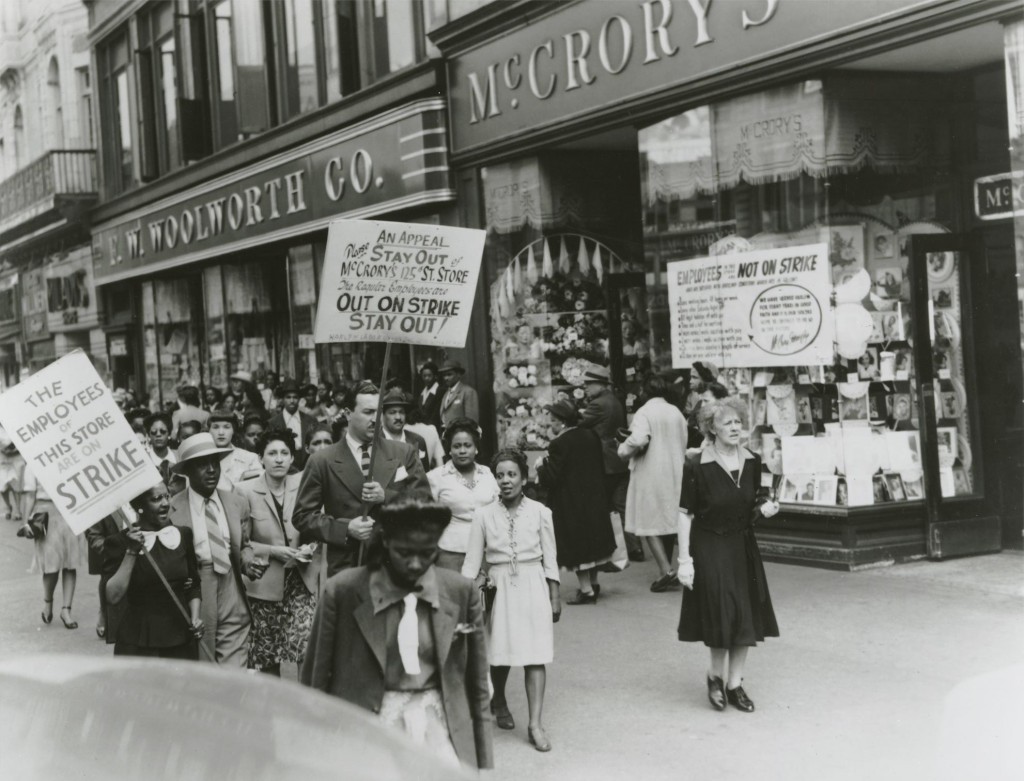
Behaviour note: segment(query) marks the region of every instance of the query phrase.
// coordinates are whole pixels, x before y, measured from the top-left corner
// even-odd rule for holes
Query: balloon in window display
[[[838,305],[835,310],[837,343],[837,351],[842,358],[849,359],[856,359],[865,353],[873,328],[873,321],[869,312],[860,303],[844,303]]]

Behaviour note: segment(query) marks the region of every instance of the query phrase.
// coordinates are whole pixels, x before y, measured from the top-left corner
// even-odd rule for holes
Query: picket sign
[[[486,231],[429,224],[340,219],[330,222],[314,332],[315,343],[362,342],[386,342],[369,470],[372,476],[380,438],[383,394],[386,387],[392,343],[463,348],[466,342],[481,265]],[[364,501],[361,514],[364,521],[370,508]],[[360,547],[360,564],[366,545]]]
[[[54,505],[75,534],[79,534],[116,509],[160,482],[161,476],[85,353],[80,350],[74,350],[45,367],[0,396],[0,423],[25,460],[26,466],[46,491]]]

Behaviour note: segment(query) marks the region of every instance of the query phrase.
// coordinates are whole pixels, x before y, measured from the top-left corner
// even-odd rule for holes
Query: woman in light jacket
[[[626,502],[625,531],[647,539],[650,550],[659,568],[660,576],[651,586],[651,591],[662,592],[674,586],[675,574],[669,560],[677,528],[678,495],[681,487],[688,434],[686,420],[680,411],[666,399],[670,389],[669,383],[662,377],[652,376],[645,382],[644,393],[647,401],[635,414],[631,423],[629,436],[618,448],[619,457],[628,461],[631,472]]]
[[[279,676],[281,661],[291,661],[301,666],[309,636],[318,593],[318,567],[311,566],[313,551],[307,546],[299,546],[299,532],[292,526],[291,519],[302,474],[289,474],[295,455],[294,435],[291,431],[270,429],[257,441],[256,450],[264,469],[264,475],[240,484],[237,489],[250,502],[252,523],[251,540],[257,559],[270,561],[265,574],[258,580],[243,578],[252,614],[248,668]]]

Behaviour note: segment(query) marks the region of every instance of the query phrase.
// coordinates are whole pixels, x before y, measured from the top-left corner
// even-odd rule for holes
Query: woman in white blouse
[[[528,735],[530,743],[539,751],[551,751],[551,744],[542,726],[542,714],[546,677],[545,665],[553,661],[553,624],[560,618],[559,575],[552,512],[542,504],[522,495],[527,473],[526,458],[520,450],[503,449],[493,458],[492,466],[500,493],[498,501],[476,511],[473,518],[462,576],[476,579],[479,586],[485,581],[480,568],[486,558],[496,592],[488,623],[491,674],[494,690],[492,709],[500,729],[514,729],[514,721],[506,703],[505,689],[511,666],[524,666],[529,716]]]
[[[476,463],[480,441],[480,429],[476,422],[468,418],[461,418],[452,422],[445,431],[444,442],[450,456],[450,461],[430,471],[427,476],[434,499],[448,507],[452,514],[451,521],[439,541],[440,554],[435,565],[458,572],[462,570],[470,535],[470,525],[476,510],[498,500],[498,486],[490,470],[485,466]]]

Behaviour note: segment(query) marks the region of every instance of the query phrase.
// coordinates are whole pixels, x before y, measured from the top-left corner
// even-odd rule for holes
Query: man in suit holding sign
[[[292,522],[305,541],[316,540],[327,544],[328,578],[343,569],[358,565],[360,546],[369,540],[374,528],[372,509],[385,502],[399,498],[431,499],[428,481],[415,448],[403,443],[375,436],[377,406],[380,400],[377,387],[368,382],[357,389],[346,433],[342,440],[310,457],[301,482]]]

